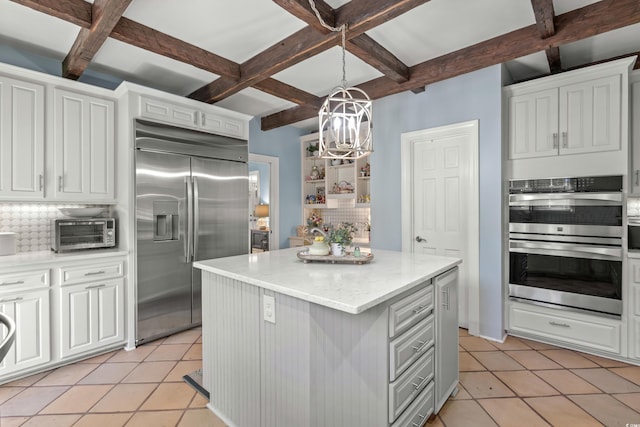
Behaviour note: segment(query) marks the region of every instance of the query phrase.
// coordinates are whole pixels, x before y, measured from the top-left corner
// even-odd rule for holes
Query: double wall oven
[[[509,298],[572,310],[583,310],[604,315],[620,316],[622,312],[622,217],[623,207],[622,176],[600,176],[594,177],[560,178],[509,181]]]

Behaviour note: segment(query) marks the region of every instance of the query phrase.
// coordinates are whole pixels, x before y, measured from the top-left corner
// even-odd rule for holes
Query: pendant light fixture
[[[342,32],[342,85],[333,89],[322,105],[319,111],[319,149],[321,158],[338,159],[357,159],[369,155],[372,151],[372,102],[366,93],[360,89],[355,87],[347,88],[346,75],[346,23],[337,28],[332,27],[325,23],[319,13],[313,0],[309,0],[309,4],[315,13],[322,26],[334,32]]]

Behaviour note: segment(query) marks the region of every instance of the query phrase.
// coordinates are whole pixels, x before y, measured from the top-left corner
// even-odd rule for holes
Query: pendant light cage
[[[353,88],[338,87],[326,98],[319,112],[319,149],[321,157],[332,159],[357,159],[369,155],[372,151],[372,131],[371,127],[372,109],[372,103],[366,93],[358,88]]]

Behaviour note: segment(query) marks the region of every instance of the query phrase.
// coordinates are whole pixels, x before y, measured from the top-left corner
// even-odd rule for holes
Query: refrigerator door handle
[[[185,244],[184,253],[186,263],[190,262],[192,258],[191,251],[192,243],[191,241],[193,233],[192,231],[193,227],[192,214],[192,202],[193,196],[192,191],[192,187],[189,176],[185,176],[184,180],[186,188],[186,233],[184,240]]]
[[[199,220],[200,222],[199,213],[199,191],[198,180],[196,176],[193,176],[192,181],[193,179],[193,242],[192,261],[196,259],[197,255],[198,242],[199,230]]]

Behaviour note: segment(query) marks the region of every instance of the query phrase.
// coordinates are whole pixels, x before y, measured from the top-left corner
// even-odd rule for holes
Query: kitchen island
[[[251,427],[420,426],[441,407],[458,385],[457,267],[461,259],[381,250],[374,250],[374,260],[364,265],[304,263],[296,257],[297,248],[283,250],[196,262],[194,266],[202,270],[203,287],[203,382],[210,395],[209,408],[230,426]]]

